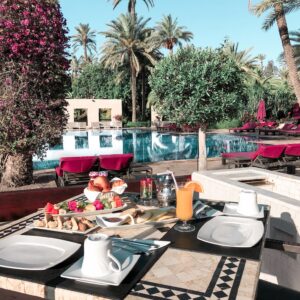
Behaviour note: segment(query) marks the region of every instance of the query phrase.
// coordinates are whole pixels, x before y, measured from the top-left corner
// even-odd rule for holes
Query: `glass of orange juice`
[[[190,232],[195,230],[195,226],[191,225],[193,224],[188,224],[187,221],[191,219],[193,215],[193,194],[194,190],[190,188],[180,187],[176,190],[176,217],[182,221],[182,223],[175,224],[174,229],[181,232]]]

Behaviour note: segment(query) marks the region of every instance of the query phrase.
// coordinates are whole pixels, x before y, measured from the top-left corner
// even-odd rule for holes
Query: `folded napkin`
[[[194,205],[193,208],[194,214],[194,218],[199,219],[207,218],[212,217],[218,216],[224,214],[222,212],[211,207],[205,204],[198,200]]]

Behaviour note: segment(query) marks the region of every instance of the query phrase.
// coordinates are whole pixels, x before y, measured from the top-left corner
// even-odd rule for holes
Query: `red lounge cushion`
[[[83,157],[64,157],[60,159],[60,163],[58,167],[55,169],[58,176],[63,176],[63,171],[74,173],[81,173],[90,171],[91,169],[95,164],[98,159],[98,157],[94,156],[85,156]]]
[[[133,154],[113,154],[111,155],[100,155],[99,158],[100,164],[100,168],[108,170],[113,170],[117,171],[128,168],[133,159]]]
[[[266,157],[264,158],[269,158],[273,159],[280,158],[284,151],[286,147],[286,145],[272,145],[268,146],[266,145],[262,145],[259,152],[259,156]]]
[[[229,159],[234,158],[243,158],[252,160],[256,158],[257,156],[257,151],[253,151],[251,152],[236,152],[226,153],[222,153],[222,157],[225,158]]]
[[[300,156],[300,144],[291,144],[287,145],[284,153],[286,154],[284,155],[293,156]]]

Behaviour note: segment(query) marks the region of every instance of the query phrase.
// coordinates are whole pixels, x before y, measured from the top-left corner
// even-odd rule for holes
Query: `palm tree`
[[[240,50],[238,49],[239,45],[238,43],[234,43],[226,40],[225,41],[222,47],[224,52],[232,56],[236,62],[240,69],[242,71],[250,75],[253,75],[253,70],[257,67],[258,61],[259,60],[258,56],[251,56],[250,52],[252,51],[252,47],[244,50]]]
[[[290,34],[290,40],[296,43],[293,43],[294,56],[298,72],[300,69],[300,30],[297,31],[291,31]],[[283,56],[282,57],[283,59]]]
[[[90,28],[89,24],[84,24],[80,23],[79,26],[75,27],[75,28],[77,32],[76,34],[72,36],[73,46],[75,52],[80,47],[84,48],[83,49],[83,52],[84,62],[87,63],[90,61],[88,54],[89,51],[90,56],[94,50],[95,52],[96,50],[96,43],[95,39],[96,35],[96,32]]]
[[[270,14],[267,16],[263,25],[263,29],[267,30],[276,22],[283,47],[285,60],[289,73],[290,81],[292,85],[297,98],[298,103],[300,103],[300,83],[299,78],[297,73],[297,69],[294,57],[293,48],[290,41],[289,33],[285,15],[290,12],[300,8],[300,0],[264,0],[259,4],[252,7],[251,4],[251,0],[248,0],[249,6],[255,15],[259,16],[267,11],[271,10]]]
[[[189,42],[193,37],[193,33],[189,31],[185,31],[185,27],[183,26],[178,26],[177,18],[173,20],[171,15],[167,15],[169,16],[164,16],[161,22],[158,22],[155,28],[156,32],[156,36],[157,42],[158,43],[162,46],[168,49],[170,54],[172,54],[174,46],[177,45],[181,46],[182,45],[181,41],[184,41]]]
[[[128,12],[132,15],[130,16],[134,17],[136,12],[135,9],[136,4],[136,0],[128,0]],[[152,8],[154,5],[154,1],[152,0],[143,0],[143,1],[149,9],[150,5]],[[114,9],[119,5],[122,0],[112,0],[113,2],[113,9]]]
[[[158,51],[153,44],[151,38],[151,34],[153,30],[146,27],[147,24],[150,19],[137,18],[136,16],[132,17],[131,14],[121,14],[117,20],[115,20],[108,24],[109,30],[104,32],[101,32],[107,39],[102,48],[102,56],[101,60],[105,66],[114,69],[119,69],[123,66],[128,66],[130,70],[131,76],[132,111],[132,121],[136,122],[137,85],[137,77],[142,69],[142,59],[147,61],[153,65],[155,64]]]
[[[263,63],[266,58],[266,55],[262,54],[258,54],[260,55],[257,55],[257,58],[260,62],[260,66],[262,70],[264,66]]]
[[[74,55],[73,54],[71,61],[70,67],[71,71],[71,74],[72,78],[77,78],[81,69],[81,61],[80,57],[79,59]]]

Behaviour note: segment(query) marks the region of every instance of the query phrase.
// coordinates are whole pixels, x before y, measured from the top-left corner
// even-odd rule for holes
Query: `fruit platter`
[[[115,191],[114,188],[123,186],[122,187],[123,192],[127,186],[125,182],[119,178],[113,179],[110,183],[106,176],[97,176],[89,181],[88,186],[85,188],[84,193],[85,197],[77,197],[74,199],[64,201],[57,204],[48,203],[44,208],[45,214],[54,216],[58,215],[64,217],[82,217],[91,216],[99,214],[103,214],[123,210],[127,205],[123,200],[120,194]],[[96,193],[96,196],[93,194],[93,197],[88,197],[87,191],[93,193]]]

